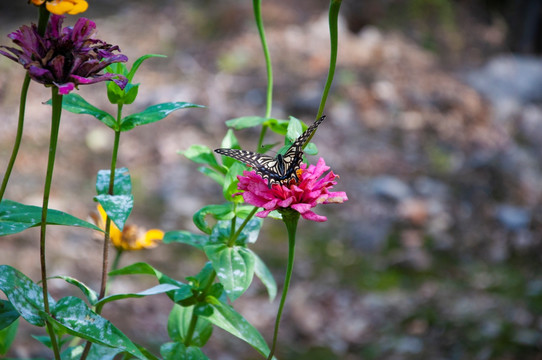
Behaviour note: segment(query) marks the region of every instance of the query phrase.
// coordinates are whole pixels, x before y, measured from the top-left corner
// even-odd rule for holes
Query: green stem
[[[42,284],[43,290],[44,311],[50,315],[47,280],[46,257],[46,239],[47,217],[47,213],[54,166],[57,146],[62,107],[62,95],[59,94],[57,87],[52,87],[52,118],[50,140],[48,159],[47,169],[43,194],[42,211],[40,227],[40,257]],[[56,359],[60,359],[60,353],[52,325],[49,321],[46,321],[48,331],[50,336],[54,354]]]
[[[273,77],[271,59],[269,49],[268,47],[263,24],[261,9],[261,0],[253,0],[253,7],[255,20],[258,30],[266,65],[267,79],[266,102],[266,108],[265,117],[270,118],[272,110],[273,86]],[[262,147],[264,138],[268,127],[265,123],[262,127],[258,143],[257,149],[258,153]]]
[[[104,241],[103,253],[102,270],[102,274],[100,294],[99,299],[105,297],[107,290],[108,276],[107,276],[109,269],[109,246],[110,240],[111,218],[108,216],[106,216],[105,228]],[[115,137],[110,168],[110,179],[108,193],[110,195],[114,195],[114,188],[115,172],[118,154],[118,150],[120,142],[120,135],[121,133],[118,129],[115,133]],[[121,111],[119,106],[119,117]]]
[[[2,200],[14,165],[15,161],[17,157],[21,142],[22,138],[24,123],[25,113],[27,94],[31,79],[28,73],[27,73],[23,82],[20,99],[19,113],[18,124],[15,142],[12,151],[11,157],[3,179],[2,184],[0,190],[0,201]]]
[[[237,230],[233,236],[230,240],[232,242],[227,246],[232,246],[235,241],[239,236],[242,231],[247,224],[257,211],[260,208],[255,206],[253,209],[245,219],[241,225]],[[233,227],[232,230],[234,229]]]
[[[102,266],[102,275],[99,299],[105,298],[107,292],[108,285],[109,251],[111,221],[110,217],[106,215],[103,253]],[[120,142],[120,138],[121,130],[115,130],[115,136],[110,167],[110,179],[108,191],[108,195],[114,195],[114,188],[115,172],[118,155],[118,151]],[[93,342],[87,341],[86,345],[80,358],[80,360],[85,360],[87,357]],[[122,104],[119,104],[117,110],[117,128],[120,128],[120,124],[122,117]],[[119,251],[114,261],[114,266],[116,267],[120,258],[121,252]],[[102,306],[98,306],[95,310],[97,314],[101,314]]]
[[[267,76],[267,89],[266,106],[266,110],[265,117],[268,118],[271,116],[272,103],[273,87],[273,78],[271,61],[270,54],[265,35],[262,18],[261,9],[261,0],[253,0],[253,5],[254,13],[256,24],[258,29],[264,55],[266,64]]]
[[[281,210],[282,217],[287,229],[289,246],[288,262],[282,294],[275,324],[272,346],[267,359],[271,360],[273,357],[277,343],[279,327],[281,318],[288,292],[293,269],[295,249],[296,233],[297,226],[300,214],[293,210],[289,209]]]
[[[27,95],[31,79],[28,72],[27,72],[23,81],[21,90],[19,112],[18,123],[15,141],[9,163],[5,173],[3,179],[0,189],[0,201],[2,200],[17,157],[21,142],[23,132]],[[44,35],[49,16],[49,12],[45,9],[45,4],[39,7],[38,24],[38,31],[40,35]]]
[[[329,19],[330,41],[330,61],[328,74],[322,95],[316,119],[319,119],[323,114],[328,95],[333,81],[336,67],[338,48],[338,18],[341,2],[343,0],[331,0],[329,10]],[[311,140],[315,132],[313,132],[302,147],[305,148]]]
[[[323,114],[330,88],[332,84],[335,72],[337,59],[338,47],[338,17],[341,4],[341,0],[331,0],[329,10],[329,19],[330,41],[330,60],[328,74],[326,82],[321,99],[316,119],[320,118]]]
[[[198,319],[198,315],[196,315],[193,311],[191,317],[191,318],[188,330],[187,329],[187,334],[185,338],[184,345],[188,347],[191,343],[193,335],[194,335]],[[208,282],[205,288],[202,292],[204,296],[210,289],[213,284],[216,277],[216,273],[217,272],[213,271],[208,280]]]

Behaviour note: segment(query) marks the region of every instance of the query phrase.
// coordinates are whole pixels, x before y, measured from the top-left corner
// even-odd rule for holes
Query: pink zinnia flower
[[[63,16],[52,15],[46,29],[44,36],[39,35],[37,25],[24,26],[8,35],[20,49],[2,46],[6,51],[0,50],[1,54],[21,64],[28,72],[32,79],[47,86],[57,85],[60,94],[65,95],[81,84],[89,84],[102,81],[112,80],[123,89],[128,80],[122,75],[101,73],[99,72],[112,63],[128,61],[124,54],[114,54],[119,48],[92,37],[97,25],[91,20],[84,18],[80,18],[73,27],[62,28]]]
[[[275,184],[269,189],[266,181],[254,171],[244,171],[243,176],[238,176],[239,181],[238,190],[245,190],[241,193],[246,203],[256,206],[264,208],[264,210],[257,213],[256,216],[261,217],[266,217],[271,211],[290,208],[300,213],[303,218],[314,221],[321,222],[328,220],[325,216],[314,213],[311,209],[319,204],[342,203],[348,199],[345,192],[332,192],[328,191],[336,184],[335,178],[339,177],[331,171],[326,172],[331,168],[325,164],[323,158],[320,158],[316,165],[307,166],[304,162],[300,165],[299,176],[299,183],[296,184],[294,179],[289,185],[283,185]]]

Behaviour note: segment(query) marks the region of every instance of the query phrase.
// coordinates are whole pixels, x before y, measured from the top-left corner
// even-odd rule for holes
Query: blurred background
[[[328,216],[327,223],[300,222],[294,276],[280,332],[279,359],[340,359],[542,359],[542,203],[542,121],[541,2],[537,0],[344,0],[341,11],[338,69],[326,111],[328,118],[313,138],[321,154],[341,179],[334,189],[347,192],[350,200],[342,205],[321,206],[315,211]],[[187,101],[205,105],[205,109],[181,110],[160,122],[122,134],[118,165],[130,168],[135,194],[135,208],[128,222],[149,228],[196,230],[190,218],[203,205],[223,202],[220,188],[177,152],[197,143],[217,148],[226,130],[225,119],[265,113],[265,69],[250,1],[225,0],[219,1],[122,1],[90,0],[90,9],[82,15],[96,21],[99,38],[118,46],[132,61],[148,52],[167,55],[167,59],[147,59],[134,80],[141,83],[138,100],[125,108],[126,115],[164,101]],[[329,50],[326,0],[274,1],[263,1],[263,14],[274,68],[275,84],[273,115],[281,119],[292,115],[310,124],[315,116],[327,71]],[[85,219],[92,210],[96,170],[108,168],[114,134],[94,118],[63,113],[51,206]],[[27,204],[40,205],[47,152],[50,114],[48,90],[34,83],[30,89],[24,139],[6,197]],[[102,246],[90,231],[51,226],[48,249],[49,273],[73,276],[98,289]],[[165,295],[113,303],[104,309],[104,315],[133,339],[155,352],[168,338],[165,324],[172,304]],[[8,59],[0,58],[0,170],[7,165],[16,128],[22,68]],[[198,272],[206,258],[190,247],[175,244],[123,255],[121,266],[144,260],[170,276],[181,280]],[[39,277],[37,229],[0,239],[0,263],[16,267],[37,282]],[[287,258],[287,239],[282,222],[266,220],[258,242],[252,247],[271,268],[281,289]],[[233,305],[270,340],[278,299],[270,304],[259,280]],[[251,347],[217,328],[204,351],[213,360],[261,358]],[[0,3],[0,33],[6,34],[37,19],[37,10],[24,1]],[[19,358],[51,356],[44,347],[28,335],[42,331],[23,323],[9,356]],[[112,111],[103,85],[81,87],[79,93],[95,106]],[[155,284],[151,278],[125,278],[114,280],[113,292],[141,290]],[[53,296],[79,295],[75,289],[56,279],[49,284]],[[237,132],[242,148],[253,149],[258,141],[256,130]],[[12,46],[3,34],[0,44]],[[267,143],[280,140],[269,133]]]

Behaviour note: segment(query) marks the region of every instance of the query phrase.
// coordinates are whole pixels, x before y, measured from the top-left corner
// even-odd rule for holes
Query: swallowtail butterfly
[[[325,114],[313,123],[308,129],[299,136],[283,155],[279,154],[273,157],[245,150],[218,148],[215,152],[235,159],[251,167],[264,179],[268,179],[268,186],[270,189],[272,184],[287,184],[293,179],[299,180],[296,173],[300,166],[303,156],[303,148],[308,139],[311,135],[325,118]]]

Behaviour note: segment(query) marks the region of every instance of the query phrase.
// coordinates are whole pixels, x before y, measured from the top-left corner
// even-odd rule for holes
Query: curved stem
[[[15,142],[12,151],[11,157],[7,168],[5,173],[0,190],[0,201],[2,200],[14,165],[15,161],[17,157],[21,142],[22,138],[24,123],[25,113],[27,94],[31,79],[28,73],[27,73],[24,79],[21,91],[18,124]]]
[[[15,141],[9,163],[3,178],[0,190],[0,201],[2,200],[17,157],[21,142],[23,133],[26,103],[28,91],[31,79],[28,72],[27,72],[23,81],[21,90],[18,123]],[[50,12],[46,11],[45,4],[39,7],[38,28],[39,35],[44,35]]]
[[[328,95],[331,85],[333,81],[336,65],[338,49],[338,18],[341,0],[331,0],[329,10],[329,19],[330,41],[330,60],[328,74],[326,82],[321,99],[316,119],[320,118],[323,114]]]
[[[43,290],[44,311],[50,315],[47,280],[46,257],[46,239],[47,213],[54,166],[57,146],[62,107],[62,95],[59,94],[57,87],[52,87],[52,118],[50,140],[47,169],[43,194],[42,211],[40,229],[40,257],[42,284]],[[52,325],[49,321],[46,321],[47,327],[50,336],[54,354],[56,359],[60,359],[60,353]]]
[[[260,208],[255,206],[253,209],[245,219],[243,222],[232,237],[234,243],[236,239],[237,239],[244,228],[257,211]]]
[[[256,24],[258,29],[261,42],[266,64],[267,78],[268,76],[267,83],[266,110],[265,117],[270,117],[271,115],[272,104],[273,86],[273,78],[271,61],[270,54],[265,35],[262,18],[261,11],[261,0],[253,0],[253,5],[254,13]]]
[[[296,233],[297,225],[300,214],[297,212],[290,209],[286,209],[281,212],[285,224],[287,229],[288,235],[289,249],[288,262],[282,294],[275,324],[272,346],[269,354],[267,360],[271,360],[273,357],[277,343],[279,327],[281,318],[288,292],[293,269],[295,249]]]

